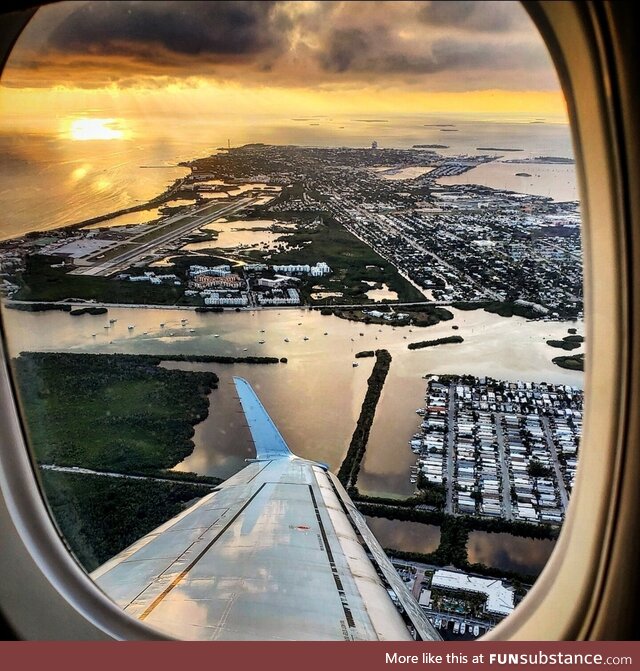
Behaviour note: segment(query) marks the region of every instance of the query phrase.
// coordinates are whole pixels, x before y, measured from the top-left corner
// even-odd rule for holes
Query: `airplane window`
[[[478,638],[511,613],[533,585],[552,553],[570,502],[579,454],[583,416],[585,343],[580,205],[566,104],[545,45],[522,6],[515,2],[59,2],[39,9],[19,39],[0,78],[2,321],[26,432],[51,514],[69,550],[105,593],[134,617],[178,638],[353,638],[413,636],[463,640]],[[363,591],[356,574],[366,564],[379,590]],[[301,608],[314,628],[291,629]],[[300,603],[298,590],[317,589],[313,602]]]

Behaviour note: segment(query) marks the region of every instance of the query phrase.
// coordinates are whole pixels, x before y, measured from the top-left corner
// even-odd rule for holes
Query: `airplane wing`
[[[173,637],[188,640],[417,640],[436,640],[440,638],[396,572],[338,480],[324,466],[293,455],[246,380],[234,379],[256,445],[257,459],[184,512],[140,539],[90,574],[102,590],[131,615]]]

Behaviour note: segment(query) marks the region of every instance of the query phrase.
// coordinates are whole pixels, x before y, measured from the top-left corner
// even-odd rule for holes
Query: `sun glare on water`
[[[118,140],[126,138],[128,134],[122,120],[111,118],[76,118],[69,122],[67,135],[70,139],[79,141],[96,140]]]

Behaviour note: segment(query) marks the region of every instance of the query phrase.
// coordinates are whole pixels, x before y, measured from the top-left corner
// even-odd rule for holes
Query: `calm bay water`
[[[211,414],[196,429],[194,453],[177,468],[226,477],[242,467],[251,447],[238,419],[240,407],[230,386],[232,375],[241,375],[253,384],[294,453],[329,464],[335,471],[342,461],[359,414],[373,360],[360,358],[358,367],[351,367],[356,351],[386,347],[394,357],[374,419],[367,451],[357,483],[361,491],[403,497],[412,493],[408,469],[416,460],[407,443],[421,422],[414,410],[423,404],[425,388],[424,373],[467,373],[511,380],[547,381],[582,386],[583,373],[560,369],[550,361],[558,352],[545,344],[545,340],[565,336],[568,328],[582,324],[531,322],[517,317],[506,319],[480,311],[468,312],[453,310],[456,319],[423,330],[360,324],[302,309],[197,314],[192,311],[154,308],[111,308],[107,317],[119,320],[106,330],[107,315],[74,317],[59,312],[33,313],[5,309],[4,313],[10,355],[30,350],[175,354],[265,355],[289,358],[287,364],[269,365],[188,364],[196,368],[214,369],[221,379],[220,388],[211,394]],[[454,323],[465,342],[412,351],[407,349],[408,342],[451,335]],[[180,325],[185,316],[189,323]]]
[[[452,118],[440,119],[424,116],[398,116],[379,123],[366,123],[357,116],[318,119],[312,127],[308,122],[255,116],[249,123],[221,115],[217,119],[150,117],[126,120],[136,131],[127,139],[104,141],[76,141],[60,137],[57,133],[38,132],[0,133],[0,239],[11,238],[29,231],[48,230],[144,202],[157,195],[176,179],[187,174],[189,170],[177,166],[179,162],[214,153],[229,138],[233,146],[254,142],[330,147],[368,147],[375,138],[381,148],[409,148],[416,144],[442,144],[448,147],[436,150],[445,155],[500,152],[479,151],[477,147],[514,147],[524,151],[505,154],[505,158],[523,158],[540,155],[573,156],[568,125],[490,121],[482,122]],[[536,173],[530,184],[520,184],[523,192],[549,195],[558,182],[557,175],[544,173],[545,166],[520,166],[507,164],[507,171]],[[479,183],[505,188],[502,164],[494,163],[472,172]],[[454,123],[453,132],[427,124]],[[573,167],[568,166],[568,179],[575,179]]]

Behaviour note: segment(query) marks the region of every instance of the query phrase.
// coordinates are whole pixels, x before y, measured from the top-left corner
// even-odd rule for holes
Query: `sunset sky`
[[[1,79],[0,106],[5,131],[56,127],[59,133],[91,133],[91,127],[73,128],[78,118],[101,119],[103,133],[126,134],[127,120],[147,116],[176,118],[206,115],[249,117],[262,114],[285,116],[357,114],[392,116],[402,114],[462,114],[498,118],[536,118],[564,122],[566,115],[564,101],[545,46],[523,8],[517,2],[61,2],[40,9],[19,40]]]

